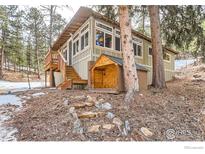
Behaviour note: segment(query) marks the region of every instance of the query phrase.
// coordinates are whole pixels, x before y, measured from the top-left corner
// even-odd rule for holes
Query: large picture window
[[[104,47],[104,32],[100,31],[101,30],[96,30],[96,45]]]
[[[105,47],[110,48],[112,48],[112,35],[110,34],[105,33]]]
[[[100,30],[96,30],[96,45],[99,46],[110,48],[112,48],[112,35],[107,33]]]

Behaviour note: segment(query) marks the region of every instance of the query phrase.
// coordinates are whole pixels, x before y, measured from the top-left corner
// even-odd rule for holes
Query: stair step
[[[84,102],[82,103],[75,103],[70,106],[74,107],[76,109],[88,107],[91,107],[95,105],[93,102]]]
[[[87,119],[101,117],[105,115],[105,112],[85,112],[83,113],[82,113],[79,115],[78,116],[79,119]]]

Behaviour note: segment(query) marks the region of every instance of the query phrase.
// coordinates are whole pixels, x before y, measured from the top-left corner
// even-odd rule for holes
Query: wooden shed
[[[123,60],[120,58],[112,56],[106,54],[102,54],[96,61],[92,67],[90,71],[91,89],[93,91],[105,92],[110,93],[118,93],[124,91],[125,91],[124,85],[123,68]],[[139,86],[140,90],[143,90],[147,89],[147,84],[148,86],[147,79],[147,72],[148,70],[143,65],[137,64],[136,65],[139,81]]]

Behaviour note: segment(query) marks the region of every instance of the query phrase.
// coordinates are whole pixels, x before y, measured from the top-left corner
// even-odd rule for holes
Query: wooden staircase
[[[59,51],[58,62],[58,68],[63,75],[63,82],[58,85],[57,88],[62,89],[60,90],[72,89],[74,85],[85,85],[87,84],[87,80],[83,80],[76,71],[73,67],[74,66],[68,66],[66,61],[60,52]]]

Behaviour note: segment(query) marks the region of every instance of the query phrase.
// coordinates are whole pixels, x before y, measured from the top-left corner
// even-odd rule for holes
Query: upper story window
[[[115,50],[120,51],[121,51],[121,44],[120,37],[115,36]]]
[[[142,45],[135,42],[133,42],[133,48],[135,57],[136,56],[142,57],[143,56],[142,51]]]
[[[116,29],[115,29],[115,50],[120,51],[121,51],[121,43],[120,34],[120,30]]]
[[[112,48],[112,35],[108,33],[104,32],[100,30],[96,30],[96,45],[99,46],[110,48]]]
[[[148,53],[151,57],[152,53],[152,48],[150,46],[148,49]]]
[[[77,40],[73,42],[73,55],[75,55],[79,50],[79,40]]]
[[[166,53],[163,49],[163,59],[167,61],[170,61],[170,54]]]
[[[113,31],[112,27],[106,25],[99,22],[96,22],[96,45],[99,46],[103,47],[112,48],[112,29]]]
[[[96,22],[96,27],[106,30],[110,32],[112,32],[112,27],[106,25],[99,22]]]
[[[89,40],[88,35],[88,31],[82,35],[81,36],[81,50],[82,50],[86,47],[88,46],[88,38]]]

